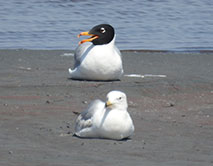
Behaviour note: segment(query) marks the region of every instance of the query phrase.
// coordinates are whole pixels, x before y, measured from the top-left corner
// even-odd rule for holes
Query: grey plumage
[[[91,127],[92,123],[92,118],[90,118],[94,115],[95,111],[100,110],[96,108],[100,106],[100,104],[104,104],[102,105],[106,104],[100,100],[97,99],[95,100],[89,105],[88,109],[82,112],[76,120],[75,132],[76,131],[78,131],[82,129],[83,128]]]
[[[83,56],[85,56],[93,46],[93,44],[89,42],[84,42],[86,43],[81,44],[76,48],[74,56],[75,64],[74,63],[74,68],[78,67],[81,63],[82,61]]]

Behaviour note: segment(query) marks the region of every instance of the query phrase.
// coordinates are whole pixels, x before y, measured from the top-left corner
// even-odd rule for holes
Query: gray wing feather
[[[94,100],[89,106],[87,110],[83,111],[78,117],[76,120],[75,131],[78,131],[84,128],[91,127],[92,125],[92,117],[95,113],[95,112],[99,110],[98,108],[100,108],[100,104],[104,105],[103,104],[105,103],[100,100]]]
[[[96,108],[97,108],[99,104],[104,103],[100,100],[95,100],[89,105],[88,109],[83,112],[82,112],[81,116],[82,114],[83,119],[85,119],[86,120],[91,118],[97,110]]]
[[[81,63],[82,59],[82,58],[84,54],[92,44],[93,43],[88,42],[84,42],[86,43],[81,44],[76,48],[74,56],[75,61],[74,68],[78,67]]]

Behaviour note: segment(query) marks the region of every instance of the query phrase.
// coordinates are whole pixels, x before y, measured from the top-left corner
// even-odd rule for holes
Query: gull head
[[[120,91],[115,91],[117,90],[113,91],[112,91],[107,94],[107,99],[105,105],[106,108],[117,109],[124,110],[128,109],[126,108],[128,107],[126,94]]]
[[[101,45],[110,43],[113,39],[115,35],[115,31],[113,27],[111,25],[107,24],[99,24],[101,25],[97,25],[90,30],[85,32],[81,32],[78,36],[78,37],[83,36],[90,36],[90,38],[86,39],[83,40],[78,43],[81,44],[87,42],[91,42],[95,45]]]

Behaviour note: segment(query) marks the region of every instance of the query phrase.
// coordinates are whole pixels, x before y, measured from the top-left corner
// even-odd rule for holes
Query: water
[[[0,49],[62,49],[75,49],[79,40],[76,35],[83,31],[87,31],[95,25],[102,23],[108,23],[114,26],[117,35],[116,44],[121,49],[130,49],[171,50],[213,50],[213,0],[123,0],[110,0],[106,1],[100,0],[27,0],[8,0],[0,2]]]

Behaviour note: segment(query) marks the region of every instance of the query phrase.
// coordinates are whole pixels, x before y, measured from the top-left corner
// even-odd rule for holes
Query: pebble
[[[145,146],[146,144],[145,140],[142,140],[142,142]]]
[[[13,154],[13,151],[10,151],[7,153],[12,154]]]
[[[83,104],[87,104],[89,102],[86,101],[82,101]]]
[[[165,105],[165,107],[174,107],[175,105],[175,103],[173,102],[167,102]]]
[[[48,100],[45,102],[48,104],[52,103]]]

